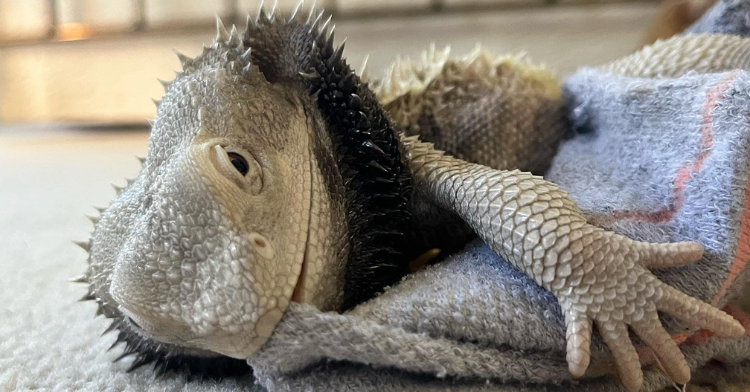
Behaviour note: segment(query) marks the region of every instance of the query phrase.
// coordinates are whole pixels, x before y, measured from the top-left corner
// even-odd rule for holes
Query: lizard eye
[[[253,194],[257,194],[261,191],[263,184],[262,171],[258,161],[248,152],[241,149],[229,146],[225,147],[221,145],[213,145],[211,153],[213,162],[218,172],[222,174],[241,188]]]
[[[249,166],[247,161],[244,157],[237,153],[233,152],[228,152],[228,156],[232,164],[237,170],[240,173],[244,176],[249,172]]]

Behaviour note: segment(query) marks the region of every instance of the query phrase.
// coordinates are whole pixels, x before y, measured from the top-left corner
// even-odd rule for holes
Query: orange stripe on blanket
[[[700,151],[693,161],[687,163],[679,169],[673,182],[673,204],[669,209],[653,212],[631,211],[615,211],[612,215],[613,220],[632,220],[656,223],[661,223],[670,221],[683,205],[686,182],[702,169],[713,148],[714,136],[713,124],[714,118],[712,112],[717,106],[719,101],[724,95],[739,72],[735,71],[726,75],[714,86],[707,91],[702,111],[702,121],[700,143]],[[730,266],[728,275],[719,290],[712,299],[711,304],[716,305],[726,294],[729,288],[746,266],[750,258],[750,187],[746,186],[746,190],[743,201],[743,208],[739,223],[740,231],[738,237],[734,260]],[[602,219],[593,218],[598,221]]]
[[[615,220],[633,220],[656,223],[660,223],[670,221],[683,205],[684,199],[685,186],[688,180],[703,168],[706,160],[712,151],[714,139],[713,134],[713,116],[712,111],[716,106],[739,72],[735,71],[726,75],[714,86],[707,91],[702,111],[702,124],[700,132],[700,151],[693,161],[686,163],[679,169],[673,182],[672,194],[674,202],[669,208],[654,212],[632,211],[614,211],[611,217]]]
[[[737,241],[737,246],[732,264],[730,266],[728,275],[720,289],[714,296],[711,303],[715,305],[725,296],[729,288],[746,266],[750,258],[750,187],[747,182],[745,192],[743,203],[742,212],[739,225],[739,233]]]
[[[693,161],[687,163],[679,169],[673,182],[672,192],[674,201],[670,208],[654,212],[636,211],[617,211],[613,212],[610,220],[605,217],[594,217],[593,220],[602,223],[612,223],[612,220],[632,220],[655,223],[661,223],[670,221],[683,205],[686,182],[702,169],[713,150],[714,136],[713,124],[714,118],[712,112],[717,106],[719,101],[724,95],[740,71],[735,71],[725,76],[714,86],[707,91],[702,111],[702,121],[700,143],[700,151]],[[743,202],[743,208],[740,220],[740,230],[735,256],[727,276],[720,289],[713,297],[711,302],[715,307],[750,260],[750,186],[746,186],[746,190]],[[672,336],[673,340],[680,344],[684,342],[688,344],[703,344],[714,334],[706,330],[699,330],[693,334],[686,332],[678,333]],[[724,309],[743,323],[746,328],[747,334],[750,335],[750,319],[742,312],[737,309],[728,307]],[[644,348],[642,354],[648,356],[650,349]]]

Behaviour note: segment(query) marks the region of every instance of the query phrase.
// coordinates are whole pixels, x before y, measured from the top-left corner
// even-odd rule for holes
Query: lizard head
[[[241,36],[234,27],[229,33],[218,19],[216,40],[194,59],[180,55],[183,69],[165,87],[165,94],[158,106],[142,171],[101,215],[90,243],[90,266],[84,280],[90,283],[88,299],[95,299],[127,345],[125,354],[137,354],[135,366],[154,361],[165,370],[176,365],[170,358],[248,358],[266,342],[291,301],[307,302],[327,311],[348,307],[400,277],[405,270],[394,247],[405,220],[409,178],[400,158],[398,137],[372,93],[340,57],[344,46],[333,47],[333,34],[312,11],[308,22],[278,19],[261,11],[256,21],[248,18],[248,28]]]

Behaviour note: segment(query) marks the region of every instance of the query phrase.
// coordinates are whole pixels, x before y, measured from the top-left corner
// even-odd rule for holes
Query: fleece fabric
[[[709,33],[735,35],[747,37],[750,33],[750,3],[746,0],[720,0],[708,11],[692,26],[685,30],[685,34]]]

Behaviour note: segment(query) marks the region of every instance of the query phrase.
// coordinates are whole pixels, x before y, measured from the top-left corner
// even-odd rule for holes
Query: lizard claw
[[[569,312],[566,316],[566,328],[567,354],[566,358],[569,366],[570,373],[575,377],[582,377],[587,369],[590,362],[590,346],[592,330],[592,321],[587,316]]]
[[[641,247],[640,253],[641,265],[647,268],[654,269],[684,265],[697,261],[702,257],[704,251],[704,247],[698,243],[692,242],[661,243],[657,244],[638,242],[633,242]]]
[[[620,379],[624,386],[631,392],[635,392],[640,390],[643,380],[643,374],[639,357],[637,352],[630,339],[628,329],[626,323],[608,322],[597,322],[597,328],[603,339],[610,349],[613,355],[615,363],[619,370]]]
[[[697,328],[709,329],[718,336],[738,338],[744,335],[744,327],[732,317],[707,303],[691,297],[657,279],[647,268],[661,268],[687,264],[702,257],[703,246],[690,242],[663,244],[652,244],[634,241],[620,235],[592,227],[582,228],[579,237],[585,245],[571,257],[572,273],[568,275],[563,289],[553,290],[561,305],[566,320],[567,360],[571,374],[575,377],[583,376],[590,361],[590,344],[593,322],[611,351],[623,385],[631,391],[638,391],[644,380],[638,353],[630,340],[628,327],[652,350],[660,366],[668,377],[676,383],[685,384],[690,380],[690,369],[679,347],[659,321],[658,311],[662,311],[687,322]]]

